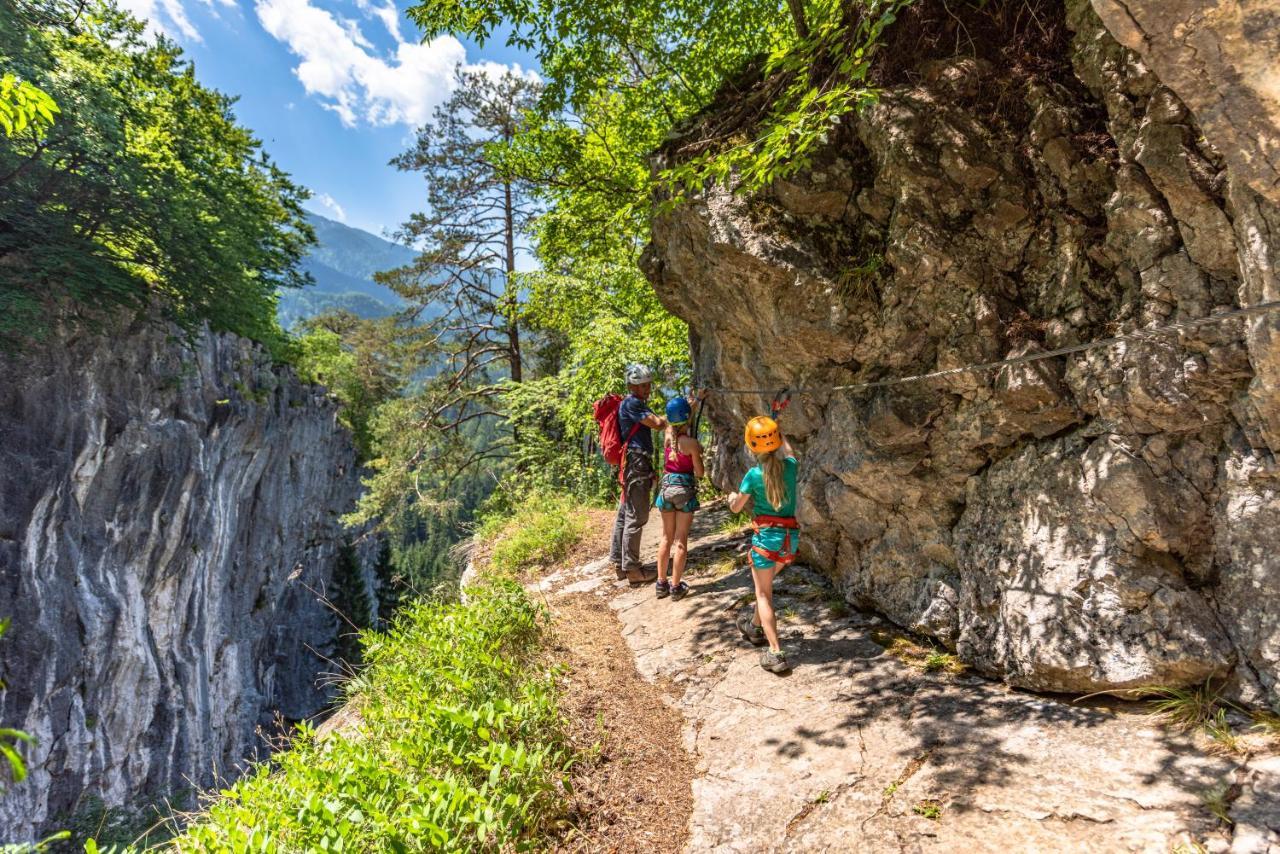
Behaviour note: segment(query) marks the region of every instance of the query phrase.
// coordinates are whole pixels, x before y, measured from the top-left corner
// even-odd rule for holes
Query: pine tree
[[[359,663],[361,655],[358,632],[372,627],[376,617],[356,549],[350,540],[346,538],[340,546],[336,557],[328,601],[339,613],[338,637],[336,656],[341,660],[353,665]]]
[[[421,173],[426,182],[428,210],[413,215],[396,236],[420,252],[413,264],[376,276],[406,300],[409,306],[398,318],[398,348],[415,383],[413,392],[381,409],[376,427],[381,456],[372,463],[376,471],[361,516],[388,519],[412,507],[428,513],[461,475],[484,463],[505,459],[516,436],[500,424],[499,392],[502,381],[520,383],[525,377],[522,331],[523,302],[516,255],[527,247],[529,226],[536,212],[530,183],[514,174],[504,161],[505,146],[520,132],[527,113],[535,104],[540,90],[536,82],[508,71],[499,76],[459,70],[456,91],[418,131],[414,146],[391,162],[400,169]]]

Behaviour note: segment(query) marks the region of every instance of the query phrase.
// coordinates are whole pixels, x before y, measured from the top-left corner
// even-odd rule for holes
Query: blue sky
[[[533,60],[506,47],[499,38],[483,48],[447,37],[422,45],[419,31],[403,14],[409,3],[392,0],[122,0],[121,4],[179,42],[194,63],[198,78],[205,84],[241,98],[235,109],[240,122],[256,131],[271,156],[314,194],[308,206],[320,214],[378,234],[389,231],[422,206],[423,191],[420,176],[398,172],[386,162],[409,144],[415,129],[449,93],[454,66],[460,62],[470,65],[512,65],[528,71]]]

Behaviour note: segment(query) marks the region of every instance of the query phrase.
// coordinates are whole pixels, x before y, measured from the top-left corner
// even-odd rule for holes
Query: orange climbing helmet
[[[777,423],[773,418],[765,416],[757,416],[748,421],[745,430],[745,443],[754,454],[762,454],[774,451],[781,447],[781,434]]]

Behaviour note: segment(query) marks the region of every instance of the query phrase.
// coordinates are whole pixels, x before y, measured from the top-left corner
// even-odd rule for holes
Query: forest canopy
[[[273,346],[283,341],[275,317],[276,288],[305,284],[295,266],[313,237],[300,206],[308,194],[272,163],[250,131],[236,123],[230,97],[201,85],[176,44],[164,38],[149,40],[142,24],[108,2],[96,0],[80,8],[6,3],[0,19],[0,62],[14,91],[23,86],[46,95],[55,110],[0,136],[0,338],[12,340],[40,333],[60,311],[88,315],[112,306],[159,311],[187,327],[206,320],[216,329],[235,332]]]

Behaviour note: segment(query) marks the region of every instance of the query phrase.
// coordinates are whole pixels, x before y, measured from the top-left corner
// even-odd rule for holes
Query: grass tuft
[[[745,510],[737,513],[729,513],[719,527],[716,533],[732,533],[738,531],[751,524],[752,514]]]
[[[1204,734],[1214,743],[1212,750],[1219,753],[1241,755],[1249,751],[1244,739],[1235,734],[1226,718],[1226,709],[1218,708],[1212,719],[1204,724],[1203,729]]]
[[[580,506],[566,498],[555,498],[539,506],[523,508],[512,517],[492,517],[484,521],[476,532],[476,539],[491,548],[489,566],[491,573],[501,577],[514,578],[526,573],[548,567],[565,558],[569,552],[587,533],[588,519]]]
[[[942,814],[942,806],[940,802],[931,799],[927,799],[919,802],[912,807],[912,811],[916,814],[933,821],[939,820]]]
[[[1226,754],[1247,754],[1250,748],[1246,740],[1234,732],[1228,718],[1228,711],[1241,709],[1223,698],[1209,681],[1201,685],[1186,687],[1153,686],[1136,689],[1133,693],[1140,697],[1154,697],[1149,702],[1150,708],[1167,725],[1182,732],[1197,733],[1209,739],[1211,752]]]
[[[740,565],[734,556],[727,556],[714,561],[700,562],[689,562],[685,574],[691,577],[706,577],[714,580],[719,579],[733,573]]]
[[[1251,729],[1269,739],[1273,742],[1280,743],[1280,716],[1271,711],[1259,711],[1252,714],[1253,723]]]
[[[1221,711],[1219,694],[1207,682],[1203,685],[1187,687],[1175,687],[1157,686],[1140,689],[1135,693],[1153,698],[1150,702],[1150,708],[1170,726],[1184,732],[1202,730],[1217,717],[1217,713]]]
[[[959,675],[967,669],[967,665],[962,662],[953,654],[943,649],[918,642],[903,634],[899,634],[883,629],[875,629],[870,632],[872,640],[885,648],[886,652],[906,665],[923,672],[930,673],[942,671],[954,675]]]
[[[1201,800],[1206,809],[1222,823],[1228,825],[1234,824],[1229,812],[1233,798],[1230,784],[1224,783],[1205,790],[1201,794]]]

